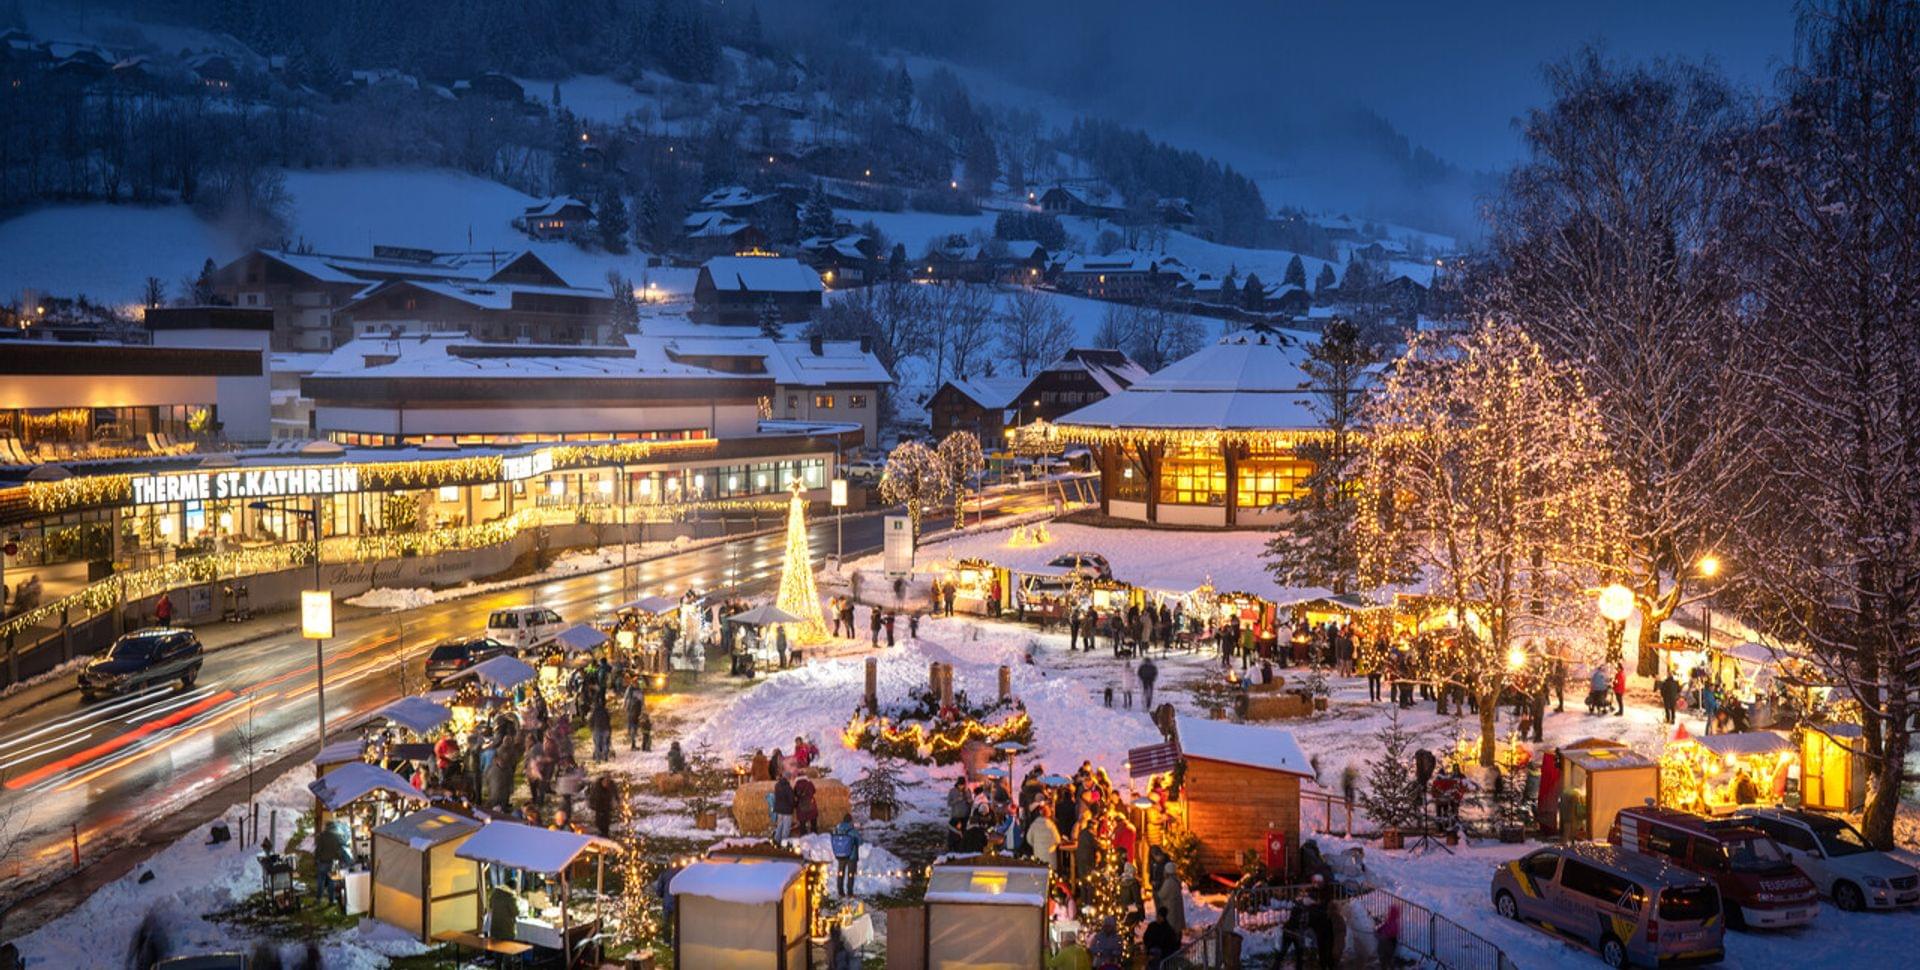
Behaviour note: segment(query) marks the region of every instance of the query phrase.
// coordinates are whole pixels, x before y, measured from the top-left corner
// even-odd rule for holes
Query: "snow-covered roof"
[[[607,643],[609,639],[605,632],[591,625],[582,623],[568,627],[553,637],[553,642],[563,649],[575,652],[589,652]]]
[[[708,210],[690,213],[683,221],[683,231],[691,238],[724,238],[751,227],[751,223],[721,211]]]
[[[766,373],[782,386],[821,387],[840,385],[882,385],[894,383],[890,374],[871,350],[862,350],[859,341],[821,341],[821,353],[815,354],[809,340],[784,340],[729,333],[697,336],[627,335],[625,341],[641,359],[668,366],[695,357],[741,357],[758,359]]]
[[[406,728],[422,736],[452,720],[451,711],[446,707],[420,696],[409,696],[394,701],[376,711],[373,716],[382,718]]]
[[[773,195],[765,193],[756,193],[743,186],[732,185],[715,189],[702,196],[698,204],[704,208],[731,208],[749,206],[771,199]]]
[[[507,690],[536,677],[537,673],[533,667],[515,657],[503,654],[489,659],[445,678],[448,682],[471,677],[500,689]]]
[[[1785,738],[1770,731],[1750,731],[1722,734],[1692,736],[1691,740],[1719,755],[1750,755],[1792,750],[1792,743]]]
[[[1185,268],[1183,264],[1173,257],[1130,250],[1120,250],[1105,255],[1085,254],[1074,254],[1068,257],[1062,269],[1063,273],[1090,274],[1132,272],[1171,271],[1176,267]]]
[[[1565,760],[1590,772],[1634,768],[1654,767],[1658,763],[1653,759],[1629,748],[1609,746],[1589,748],[1562,748],[1561,753]]]
[[[543,874],[557,873],[567,868],[578,856],[592,848],[619,852],[619,845],[611,840],[569,831],[551,830],[503,820],[489,821],[454,852],[457,857]]]
[[[702,272],[708,274],[717,289],[729,291],[735,290],[766,293],[785,292],[824,292],[824,287],[819,273],[795,259],[784,257],[724,256],[711,259],[702,267]]]
[[[550,217],[559,215],[566,209],[576,207],[585,208],[591,211],[590,207],[584,202],[571,196],[560,196],[547,199],[535,205],[526,207],[524,215],[530,218]]]
[[[1010,374],[987,377],[953,378],[945,382],[984,408],[1010,408],[1033,378]]]
[[[476,831],[482,827],[480,822],[442,809],[426,808],[373,828],[372,834],[402,842],[414,851],[420,852]]]
[[[1044,867],[936,864],[930,871],[929,882],[924,898],[929,903],[951,903],[1031,906],[1042,907],[1046,904],[1048,870]]]
[[[1075,371],[1084,372],[1100,386],[1106,394],[1112,395],[1150,376],[1149,372],[1119,350],[1092,348],[1075,348],[1042,369],[1040,373]]]
[[[366,742],[362,738],[354,737],[329,744],[316,753],[310,761],[310,765],[319,766],[335,765],[358,761],[365,755]]]
[[[731,858],[703,860],[690,864],[678,872],[670,882],[669,892],[675,895],[694,895],[737,904],[756,905],[777,903],[792,882],[801,877],[803,870],[800,863],[776,859]]]
[[[364,762],[350,762],[339,766],[308,785],[309,790],[327,809],[337,811],[371,794],[385,792],[424,802],[428,800],[426,795],[393,771]]]
[[[1045,254],[1045,248],[1040,242],[1033,240],[1006,240],[1003,244],[1009,257],[1018,260],[1027,260],[1038,254]]]
[[[1239,765],[1311,778],[1315,774],[1308,759],[1290,732],[1264,727],[1182,716],[1176,719],[1176,733],[1183,756]]]
[[[1306,359],[1304,339],[1262,326],[1235,332],[1116,393],[1058,419],[1061,426],[1217,429],[1317,430],[1325,426],[1308,389],[1312,381],[1301,365]]]

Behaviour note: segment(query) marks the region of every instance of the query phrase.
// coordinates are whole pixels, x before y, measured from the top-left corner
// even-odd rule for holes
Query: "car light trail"
[[[5,788],[16,790],[114,753],[158,731],[178,725],[236,696],[232,691],[226,691],[204,699],[191,706],[77,753],[47,764],[18,777],[6,780]]]

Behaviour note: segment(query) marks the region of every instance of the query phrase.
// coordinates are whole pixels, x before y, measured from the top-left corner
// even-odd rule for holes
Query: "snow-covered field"
[[[84,295],[107,305],[138,304],[148,275],[158,277],[172,295],[180,292],[182,279],[197,275],[208,257],[221,264],[239,255],[240,247],[229,234],[202,220],[188,205],[140,206],[91,203],[45,206],[0,222],[0,300],[18,299],[26,289],[62,296]]]

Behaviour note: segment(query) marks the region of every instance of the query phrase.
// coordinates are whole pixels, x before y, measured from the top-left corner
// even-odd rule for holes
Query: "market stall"
[[[924,899],[924,932],[922,965],[929,970],[1015,970],[1041,966],[1047,957],[1048,895],[1049,868],[1042,863],[999,857],[974,856],[944,860],[932,866]]]
[[[537,680],[538,674],[534,667],[513,656],[500,654],[448,677],[445,682],[453,692],[448,704],[456,729],[464,731],[476,720],[489,716],[513,704],[516,693],[524,692]]]
[[[483,906],[478,863],[457,857],[455,853],[481,826],[481,822],[440,809],[431,808],[417,811],[371,830],[372,917],[403,929],[423,942],[431,942],[435,934],[450,932],[475,932],[480,929]]]
[[[418,738],[424,739],[453,720],[450,708],[423,696],[409,696],[394,701],[375,711],[371,719],[382,720],[393,726],[404,729]]]
[[[615,607],[608,627],[615,647],[631,669],[648,673],[651,677],[650,685],[655,689],[663,688],[674,645],[680,640],[683,623],[680,600],[658,595],[650,595]]]
[[[479,829],[454,851],[454,858],[481,864],[483,884],[493,886],[487,905],[494,924],[489,931],[495,939],[509,938],[567,955],[567,965],[583,962],[584,951],[600,932],[605,901],[603,891],[606,853],[620,853],[620,846],[612,840],[568,831],[537,828],[514,822],[494,820]],[[594,856],[593,876],[595,915],[591,920],[579,921],[570,901],[574,890],[572,871],[581,855],[591,852]],[[510,933],[498,924],[508,911],[515,917]]]
[[[1784,797],[1790,769],[1795,760],[1795,748],[1786,738],[1769,731],[1761,731],[1695,736],[1680,728],[1660,756],[1660,804],[1705,814],[1725,815],[1742,806],[1779,804]]]
[[[1842,723],[1805,727],[1802,732],[1800,751],[1802,805],[1810,809],[1841,812],[1858,812],[1864,808],[1866,796],[1866,751],[1864,733],[1860,725]]]
[[[811,898],[804,864],[796,857],[741,855],[725,855],[696,861],[676,873],[668,886],[673,902],[675,966],[716,970],[806,970],[810,965]]]
[[[1560,821],[1560,834],[1569,839],[1605,839],[1618,810],[1660,800],[1660,768],[1656,761],[1617,742],[1598,739],[1583,739],[1561,749],[1563,805]]]
[[[424,793],[392,771],[366,762],[343,763],[307,786],[316,799],[315,832],[330,829],[358,864],[343,872],[337,870],[331,875],[341,882],[349,913],[364,911],[371,874],[363,865],[371,856],[372,829],[402,814],[407,808],[424,806],[429,800]]]

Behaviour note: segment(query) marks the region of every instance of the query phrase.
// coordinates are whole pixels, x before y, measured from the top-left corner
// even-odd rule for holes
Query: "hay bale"
[[[746,783],[735,791],[732,808],[732,814],[738,831],[746,835],[766,835],[772,832],[771,816],[768,807],[768,797],[774,786],[774,782],[760,781]],[[818,829],[824,833],[850,814],[850,793],[845,784],[833,779],[817,779],[816,783],[815,802],[818,809]]]
[[[1285,692],[1260,692],[1250,693],[1244,720],[1257,721],[1305,717],[1314,712],[1311,700],[1297,693]]]
[[[652,783],[656,791],[662,795],[674,795],[682,793],[687,788],[687,778],[685,774],[670,772],[660,772],[652,775]]]

